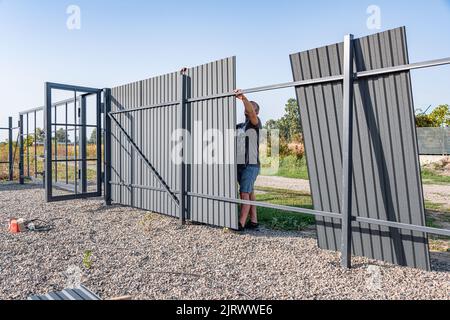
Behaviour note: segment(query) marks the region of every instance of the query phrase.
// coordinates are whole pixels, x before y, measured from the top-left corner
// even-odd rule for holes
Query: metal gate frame
[[[46,202],[64,201],[102,196],[102,149],[101,145],[102,137],[102,123],[101,119],[102,109],[102,105],[101,101],[103,90],[99,89],[54,83],[47,82],[45,85],[45,99],[44,116],[45,138],[45,186]],[[81,128],[80,143],[80,155],[79,159],[76,150],[74,160],[68,160],[68,155],[66,154],[66,162],[81,162],[81,168],[77,171],[80,173],[75,172],[75,187],[74,194],[54,196],[53,191],[54,186],[58,186],[58,184],[53,182],[53,164],[58,162],[58,159],[53,159],[52,140],[52,127],[60,126]],[[86,136],[86,129],[88,126],[86,123],[86,97],[92,95],[96,95],[96,126],[97,142],[96,159],[91,159],[97,162],[96,178],[97,192],[87,192],[87,158],[86,145],[87,141]],[[73,99],[75,112],[77,112],[76,104],[79,100],[80,106],[78,113],[81,123],[68,124],[66,119],[66,123],[62,124],[58,124],[55,116],[55,123],[52,122],[52,110],[55,105],[55,113],[56,115],[56,108],[64,102],[56,104],[52,104],[52,90],[70,91],[74,93]],[[81,182],[81,193],[78,192],[77,183],[78,177]],[[78,98],[77,93],[84,93]],[[75,151],[77,148],[75,136]]]

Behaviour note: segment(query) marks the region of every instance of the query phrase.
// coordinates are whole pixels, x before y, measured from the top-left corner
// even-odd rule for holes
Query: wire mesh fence
[[[443,127],[441,128],[417,128],[419,147],[419,151],[421,155],[450,155],[450,127]]]

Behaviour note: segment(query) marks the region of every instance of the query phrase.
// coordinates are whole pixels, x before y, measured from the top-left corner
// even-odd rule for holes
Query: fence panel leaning
[[[375,78],[359,79],[354,83],[353,112],[353,146],[352,159],[353,163],[351,213],[353,217],[363,217],[425,226],[424,202],[420,176],[416,134],[409,71],[383,75]],[[315,209],[340,213],[343,194],[341,189],[343,142],[343,93],[342,81],[301,87],[297,91],[305,137],[305,141]],[[354,222],[352,226],[353,254],[407,266],[430,269],[427,234],[394,229]],[[353,41],[354,72],[362,72],[408,64],[405,30],[401,28]],[[291,55],[295,81],[343,74],[343,43]],[[324,249],[339,250],[341,238],[341,222],[335,219],[318,219],[319,246]]]

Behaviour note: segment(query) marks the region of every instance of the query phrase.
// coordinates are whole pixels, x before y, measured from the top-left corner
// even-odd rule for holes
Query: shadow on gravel
[[[44,190],[42,186],[42,184],[29,184],[21,185],[17,183],[8,183],[4,182],[6,183],[0,183],[0,192],[11,191],[17,191],[32,190],[36,190],[41,189],[44,193]]]
[[[445,253],[431,252],[431,256],[432,270],[438,272],[450,272],[450,254],[449,252]]]

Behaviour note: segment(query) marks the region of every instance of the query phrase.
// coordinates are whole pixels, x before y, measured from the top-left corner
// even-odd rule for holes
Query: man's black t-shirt
[[[258,125],[256,126],[252,124],[250,120],[248,120],[244,123],[237,125],[238,149],[238,166],[255,166],[260,167],[259,147],[260,149],[260,131],[262,128],[262,124],[260,119],[258,117]]]

